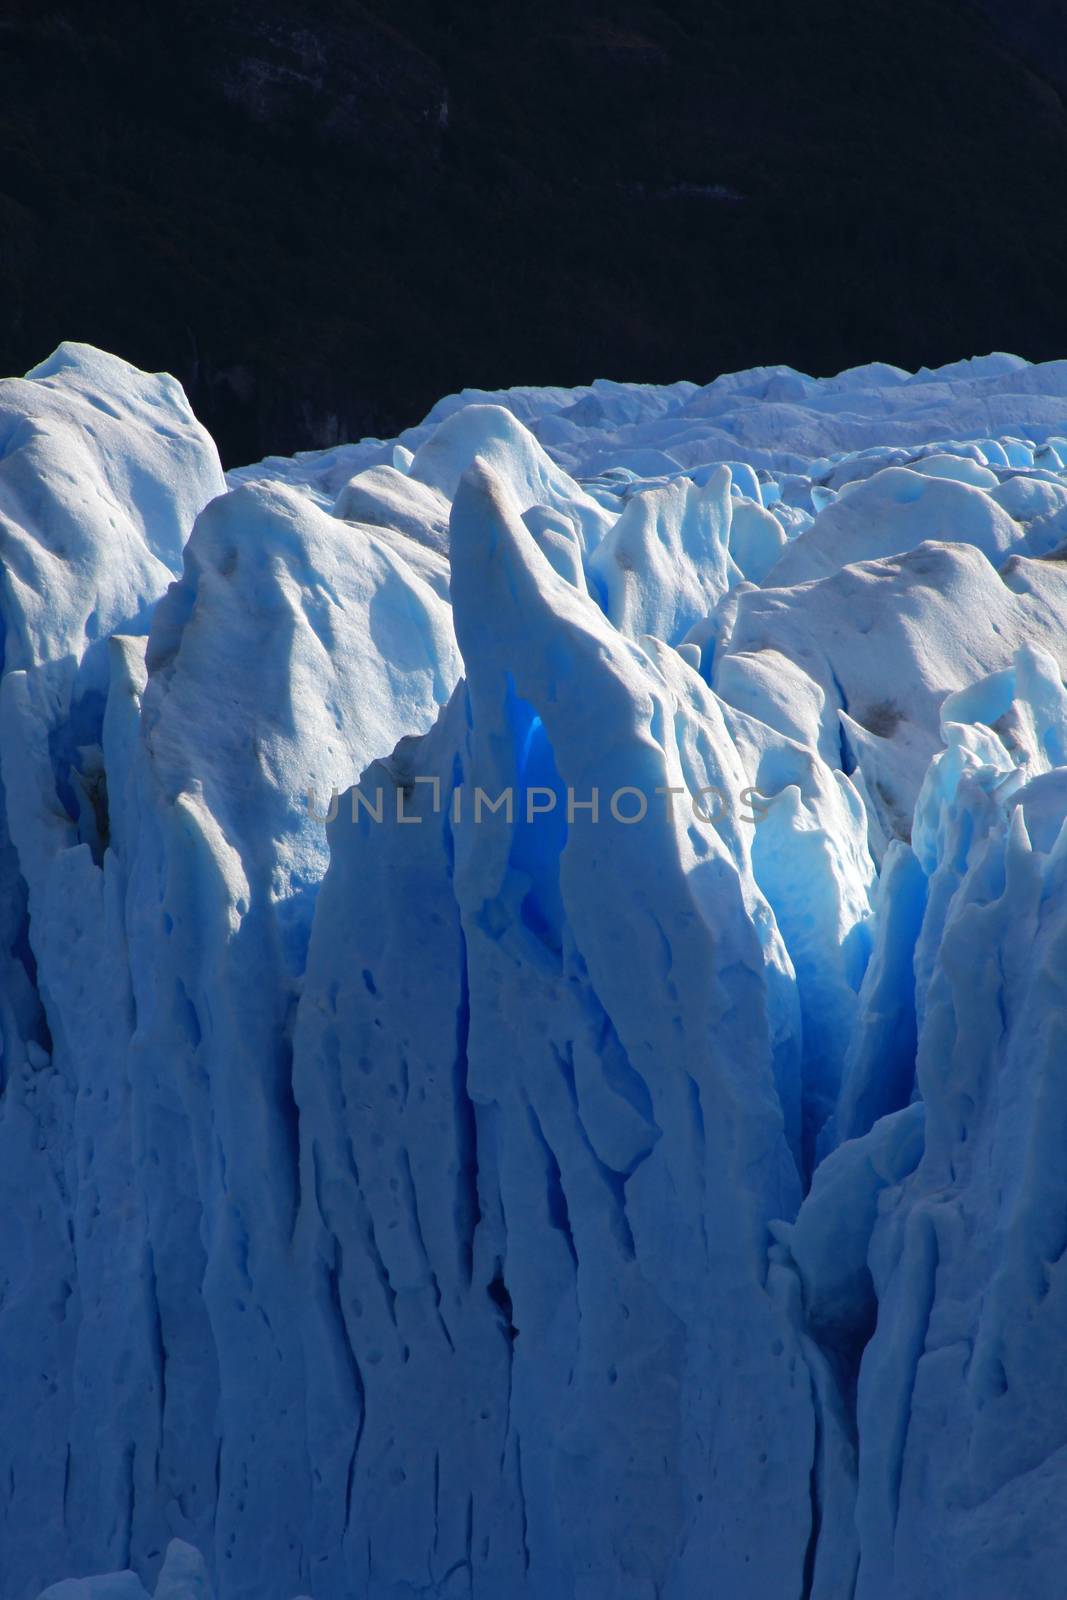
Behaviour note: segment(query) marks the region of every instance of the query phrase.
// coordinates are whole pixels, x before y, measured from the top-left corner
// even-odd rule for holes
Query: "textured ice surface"
[[[0,1592],[5,1600],[453,1600],[1053,1600],[1062,1593],[1067,1491],[1067,1088],[1067,365],[996,355],[912,375],[880,364],[817,381],[783,366],[661,388],[618,383],[450,396],[397,441],[372,440],[222,474],[176,383],[70,344],[27,377],[0,385],[0,1038]]]

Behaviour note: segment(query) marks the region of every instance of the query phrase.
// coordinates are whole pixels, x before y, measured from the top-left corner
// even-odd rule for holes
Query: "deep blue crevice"
[[[543,721],[534,708],[518,696],[509,677],[507,707],[516,750],[516,786],[514,823],[509,865],[530,879],[530,887],[522,902],[521,915],[524,925],[545,945],[558,952],[561,948],[564,915],[559,885],[559,858],[567,840],[566,794]],[[550,804],[548,793],[530,794],[531,790],[549,791],[554,799],[551,810],[540,810]]]
[[[839,755],[840,769],[846,776],[850,776],[856,769],[856,762],[852,755],[844,725],[838,721]],[[849,700],[835,670],[831,667],[831,673],[833,684],[841,703],[841,709],[849,716]]]

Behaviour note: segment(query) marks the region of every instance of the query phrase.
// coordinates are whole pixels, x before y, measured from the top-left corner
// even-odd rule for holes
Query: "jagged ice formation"
[[[627,384],[452,396],[406,433],[223,475],[177,384],[71,344],[0,392],[0,1038],[0,1590],[5,1600],[452,1600],[1053,1600],[1067,1559],[1067,1076],[1067,365],[993,356],[913,375],[879,364],[818,381],[782,367],[660,389]]]

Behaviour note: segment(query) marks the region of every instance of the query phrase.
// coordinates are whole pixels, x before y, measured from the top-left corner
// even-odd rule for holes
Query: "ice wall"
[[[879,365],[819,381],[780,367],[663,389],[621,384],[450,397],[408,434],[223,475],[177,384],[74,344],[0,391],[0,779],[0,1195],[0,1590],[8,1600],[414,1600],[415,1596],[597,1600],[986,1600],[1059,1594],[1067,1450],[1062,1127],[1067,779],[1067,454],[1064,368],[996,356],[914,376]]]

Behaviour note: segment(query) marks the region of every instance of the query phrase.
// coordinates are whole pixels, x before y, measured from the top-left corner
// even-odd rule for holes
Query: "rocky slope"
[[[502,0],[492,7],[312,0],[295,11],[276,0],[80,6],[72,0],[9,0],[0,19],[0,218],[0,372],[21,372],[63,338],[81,337],[179,377],[229,463],[371,433],[391,435],[461,384],[578,383],[600,376],[698,379],[770,359],[823,373],[878,355],[912,367],[975,349],[1011,348],[1037,360],[1067,343],[1061,276],[1067,221],[1058,200],[1067,158],[1067,124],[1056,88],[1056,21],[1043,25],[1040,3],[981,11],[961,0],[780,3],[776,0],[665,0],[662,4]]]

